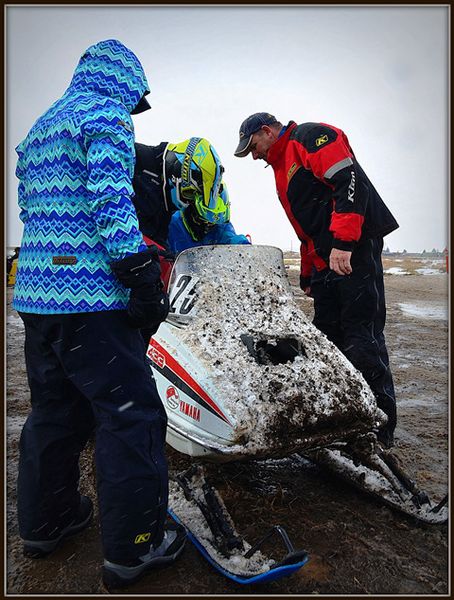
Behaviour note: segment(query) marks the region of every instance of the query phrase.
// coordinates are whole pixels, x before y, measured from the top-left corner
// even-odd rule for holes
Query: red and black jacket
[[[355,243],[367,238],[382,237],[399,227],[397,222],[360,166],[356,159],[344,131],[323,123],[306,123],[298,125],[291,120],[285,131],[269,149],[267,159],[274,171],[279,199],[301,242],[301,275],[305,285],[309,285],[313,266],[318,271],[328,268],[330,251],[334,248],[353,251]]]

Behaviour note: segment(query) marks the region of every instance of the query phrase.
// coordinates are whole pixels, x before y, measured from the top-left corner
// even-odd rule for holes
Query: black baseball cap
[[[235,156],[240,157],[246,156],[249,152],[249,148],[253,134],[260,130],[263,125],[269,125],[277,123],[277,119],[269,113],[265,112],[260,112],[249,116],[248,118],[244,120],[240,127],[239,134],[240,141],[234,153]]]

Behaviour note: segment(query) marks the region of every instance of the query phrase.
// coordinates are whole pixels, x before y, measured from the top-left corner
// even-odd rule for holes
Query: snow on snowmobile
[[[373,494],[392,507],[428,523],[443,523],[448,517],[446,497],[436,507],[405,473],[394,456],[381,448],[374,432],[387,420],[365,380],[340,351],[313,325],[295,302],[284,266],[282,251],[274,246],[207,246],[188,249],[177,256],[169,281],[170,314],[150,341],[147,356],[168,416],[167,442],[175,449],[196,459],[193,467],[170,482],[169,513],[187,527],[191,539],[208,560],[225,575],[241,583],[271,580],[290,574],[305,564],[308,559],[306,551],[295,551],[284,529],[276,525],[256,544],[251,546],[238,534],[219,494],[205,479],[202,463],[206,461],[222,462],[266,458],[281,458],[296,453],[326,467],[361,489]],[[282,561],[271,560],[260,551],[263,542],[273,535],[279,535],[288,552]]]

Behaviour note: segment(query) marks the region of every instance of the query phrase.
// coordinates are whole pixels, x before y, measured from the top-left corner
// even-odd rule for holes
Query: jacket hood
[[[145,93],[149,93],[149,86],[142,66],[136,55],[118,40],[111,39],[99,42],[89,47],[82,56],[75,70],[71,83],[69,88],[84,91],[92,91],[119,101],[131,112]]]

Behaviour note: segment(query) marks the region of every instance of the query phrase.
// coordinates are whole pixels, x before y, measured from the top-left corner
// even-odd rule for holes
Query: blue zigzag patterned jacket
[[[131,199],[133,193],[132,180],[135,159],[133,126],[130,114],[149,87],[142,67],[136,56],[119,41],[106,40],[90,47],[81,58],[68,89],[33,126],[26,138],[16,149],[18,156],[16,174],[19,180],[19,203],[24,229],[12,306],[18,311],[39,314],[56,314],[125,309],[130,292],[119,283],[110,268],[110,262],[146,249],[139,231],[137,218]]]

